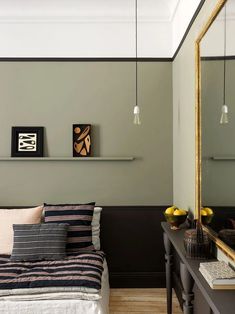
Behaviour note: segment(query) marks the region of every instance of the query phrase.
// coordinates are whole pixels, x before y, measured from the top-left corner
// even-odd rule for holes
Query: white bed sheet
[[[101,294],[102,298],[96,301],[78,300],[54,300],[32,301],[0,301],[0,313],[3,314],[109,314],[109,292],[110,294],[109,284],[108,267],[105,259],[104,264],[104,270],[102,276],[102,283]]]

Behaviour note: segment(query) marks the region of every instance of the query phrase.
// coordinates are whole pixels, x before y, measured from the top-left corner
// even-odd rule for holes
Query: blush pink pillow
[[[40,206],[32,208],[14,209],[0,209],[0,254],[2,254],[11,255],[13,246],[13,224],[37,224],[41,222],[41,218],[42,214],[43,206]]]

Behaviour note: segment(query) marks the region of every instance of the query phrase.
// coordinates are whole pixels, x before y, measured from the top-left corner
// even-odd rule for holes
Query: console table
[[[206,281],[199,271],[200,260],[193,260],[186,258],[183,242],[185,229],[175,231],[170,229],[169,223],[163,222],[161,224],[164,231],[164,243],[166,254],[165,253],[166,263],[166,276],[167,298],[167,314],[172,314],[172,289],[175,289],[178,299],[183,301],[183,312],[186,314],[213,314],[235,314],[235,290],[212,290]]]

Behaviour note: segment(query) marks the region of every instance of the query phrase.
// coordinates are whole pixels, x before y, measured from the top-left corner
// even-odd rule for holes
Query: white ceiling
[[[0,18],[8,18],[43,17],[89,17],[117,17],[134,16],[135,0],[0,0]],[[174,15],[179,0],[137,0],[138,10],[140,17],[154,19],[158,21],[171,21]]]
[[[178,5],[180,0],[166,0],[164,1],[156,1],[154,2],[160,3],[165,7],[162,9],[159,8],[160,11],[161,9],[163,13],[164,11],[168,13],[168,19],[172,20],[176,11]]]
[[[15,56],[70,57],[135,57],[135,0],[0,0],[0,57],[9,56]],[[137,0],[138,8],[138,57],[169,57],[173,56],[198,5],[201,0]]]

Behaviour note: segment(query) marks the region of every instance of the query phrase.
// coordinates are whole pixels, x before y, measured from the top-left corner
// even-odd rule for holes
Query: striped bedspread
[[[53,261],[15,262],[9,260],[9,257],[5,256],[0,256],[0,296],[14,295],[35,293],[56,292],[75,292],[98,293],[101,288],[101,280],[103,269],[104,253],[100,251],[94,252],[82,252],[72,256],[68,256],[66,259]]]

